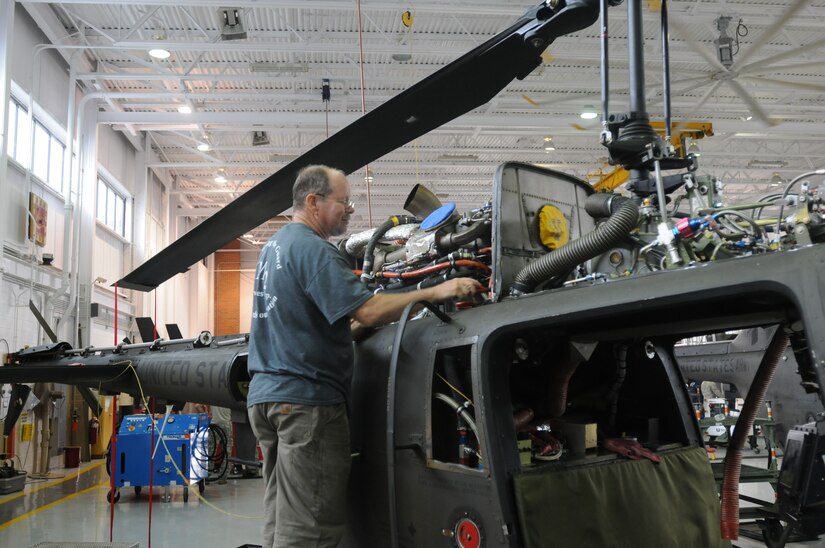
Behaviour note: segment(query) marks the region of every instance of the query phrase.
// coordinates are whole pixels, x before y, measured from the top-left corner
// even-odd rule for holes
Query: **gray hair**
[[[293,186],[293,209],[300,210],[304,208],[306,197],[310,194],[328,195],[331,191],[330,180],[332,175],[336,173],[344,174],[339,170],[323,165],[311,165],[305,167],[299,171],[298,176]]]

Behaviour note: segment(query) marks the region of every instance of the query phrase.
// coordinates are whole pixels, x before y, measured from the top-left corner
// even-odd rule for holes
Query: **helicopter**
[[[386,224],[367,234],[354,235],[339,247],[375,291],[399,291],[457,276],[475,276],[489,289],[484,299],[439,307],[423,302],[425,311],[412,321],[410,312],[356,344],[350,412],[353,458],[346,546],[606,546],[620,542],[644,546],[723,546],[738,536],[738,474],[743,440],[728,447],[721,510],[713,474],[674,353],[675,341],[701,334],[778,325],[761,359],[740,419],[739,439],[747,432],[789,342],[807,390],[822,399],[823,310],[825,258],[817,189],[802,184],[793,207],[793,225],[779,213],[774,233],[732,215],[713,198],[713,189],[696,176],[696,157],[675,154],[650,126],[645,104],[640,0],[628,0],[631,101],[628,113],[610,113],[604,91],[602,141],[614,163],[629,170],[633,197],[594,193],[590,185],[561,172],[513,162],[500,165],[493,177],[492,201],[464,213],[415,188],[404,206],[415,218],[396,228]],[[291,186],[300,167],[320,162],[349,172],[490,99],[514,78],[523,78],[540,63],[540,53],[557,37],[591,26],[602,15],[605,46],[607,0],[554,0],[539,4],[507,29],[308,151],[180,238],[118,282],[118,287],[148,291],[291,205]],[[247,341],[244,336],[217,338],[201,335],[195,339],[74,349],[62,342],[17,352],[0,372],[0,382],[56,381],[97,384],[105,374],[107,390],[133,392],[139,377],[147,394],[243,408]],[[790,484],[779,516],[789,524],[779,536],[801,523],[818,532],[822,517],[807,510],[819,501]],[[685,217],[667,209],[667,194],[683,188],[692,207]],[[798,459],[799,467],[816,461],[808,452]],[[811,440],[822,434],[817,422]]]
[[[685,379],[727,383],[734,386],[737,394],[746,397],[752,379],[772,335],[772,329],[757,327],[742,330],[725,337],[719,337],[715,340],[692,344],[678,344],[673,351]],[[777,369],[765,395],[765,403],[771,407],[771,416],[775,423],[775,440],[783,445],[788,431],[796,425],[815,421],[817,414],[822,413],[823,407],[816,393],[807,393],[801,389],[802,380],[797,373],[798,368],[792,349],[788,348],[782,357],[783,365]],[[759,417],[768,418],[767,407],[760,411]]]

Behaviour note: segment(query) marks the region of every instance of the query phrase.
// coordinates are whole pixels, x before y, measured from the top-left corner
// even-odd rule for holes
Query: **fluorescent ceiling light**
[[[148,51],[149,55],[154,58],[163,60],[169,58],[171,54],[168,50],[161,48],[155,48]]]
[[[270,157],[270,162],[289,162],[296,159],[298,157],[295,155],[274,153]]]
[[[787,162],[783,160],[761,160],[755,159],[748,162],[748,167],[753,168],[782,168],[787,166]]]
[[[545,149],[545,151],[550,152],[555,150],[555,147],[551,146],[546,146]]]
[[[442,154],[437,157],[439,161],[470,162],[479,160],[478,155],[474,154]]]
[[[227,182],[227,179],[221,172],[214,177],[214,180],[216,183],[223,184]]]
[[[178,107],[178,112],[184,114],[191,114],[192,110],[190,106],[187,105],[183,105]]]
[[[202,152],[208,152],[210,149],[210,145],[206,143],[200,143],[197,145],[197,149]]]
[[[309,72],[309,65],[305,63],[284,63],[262,62],[253,62],[249,65],[252,72],[270,73],[291,72]]]

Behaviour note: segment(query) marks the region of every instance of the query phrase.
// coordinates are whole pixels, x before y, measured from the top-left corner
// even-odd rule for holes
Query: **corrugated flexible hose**
[[[789,342],[789,337],[781,325],[774,335],[764,355],[750,388],[729,443],[724,463],[724,473],[721,496],[721,537],[728,540],[738,540],[739,528],[739,483],[743,448],[748,435],[751,431],[759,408],[763,403],[767,389]]]
[[[629,200],[625,200],[617,212],[595,230],[532,262],[519,271],[514,280],[513,288],[518,292],[529,293],[540,283],[559,275],[568,273],[578,265],[609,250],[613,246],[620,242],[638,225],[639,208],[635,203]]]

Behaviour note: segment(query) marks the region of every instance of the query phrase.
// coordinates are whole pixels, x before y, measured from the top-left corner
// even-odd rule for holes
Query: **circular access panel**
[[[465,517],[459,520],[455,527],[455,537],[456,543],[459,548],[479,548],[481,545],[481,533],[477,524],[472,519]]]

